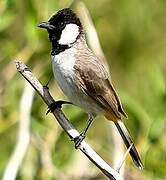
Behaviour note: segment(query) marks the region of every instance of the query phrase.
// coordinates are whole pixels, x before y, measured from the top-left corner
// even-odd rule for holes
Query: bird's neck
[[[53,41],[52,44],[52,48],[51,55],[53,56],[58,54],[64,51],[69,48],[71,48],[67,45],[60,45],[57,41]]]

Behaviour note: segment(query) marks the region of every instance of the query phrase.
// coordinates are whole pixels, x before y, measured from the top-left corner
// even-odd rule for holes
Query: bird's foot
[[[75,141],[75,149],[78,149],[81,144],[81,143],[85,138],[85,136],[86,138],[85,133],[81,133],[80,135],[74,138],[73,139],[74,143]]]
[[[65,104],[73,104],[71,102],[60,100],[56,101],[55,101],[48,106],[48,111],[47,109],[46,116],[49,112],[53,112],[55,109],[59,108],[62,108],[62,105]]]

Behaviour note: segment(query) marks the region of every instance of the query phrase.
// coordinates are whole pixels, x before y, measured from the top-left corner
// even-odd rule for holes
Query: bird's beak
[[[48,30],[52,30],[56,28],[48,22],[42,22],[36,27],[43,28]]]

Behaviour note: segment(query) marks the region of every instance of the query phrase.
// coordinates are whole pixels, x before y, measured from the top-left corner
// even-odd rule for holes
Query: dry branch
[[[115,170],[106,163],[90,146],[84,141],[83,140],[79,148],[78,149],[82,152],[102,171],[109,179],[114,180],[123,180],[123,177]],[[54,100],[50,94],[48,88],[43,86],[42,85],[38,80],[32,73],[30,70],[24,63],[16,61],[16,67],[17,69],[20,73],[32,86],[42,98],[44,101],[48,106],[54,102]],[[79,133],[68,120],[63,113],[60,108],[58,108],[54,110],[53,114],[57,120],[60,125],[71,139],[72,139],[79,135]]]
[[[19,130],[18,134],[17,141],[15,148],[11,156],[7,165],[3,176],[3,180],[12,180],[16,179],[16,177],[22,162],[25,155],[26,154],[30,139],[30,115],[32,103],[33,99],[34,91],[26,81],[22,97],[20,102],[19,125]]]

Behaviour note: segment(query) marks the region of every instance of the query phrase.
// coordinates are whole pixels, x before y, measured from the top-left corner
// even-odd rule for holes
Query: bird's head
[[[49,38],[52,43],[57,43],[60,45],[69,46],[75,42],[83,32],[83,29],[80,21],[76,14],[70,9],[68,8],[66,8],[59,11],[54,15],[50,18],[48,22],[43,22],[38,25],[39,28],[43,28],[47,30],[49,35]]]

